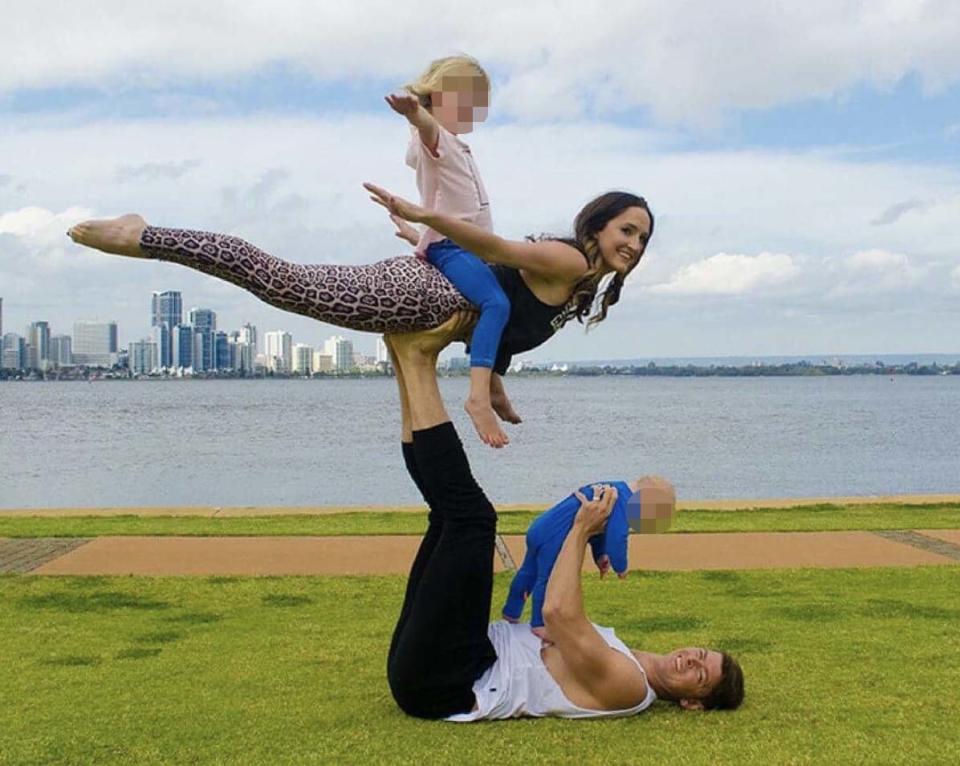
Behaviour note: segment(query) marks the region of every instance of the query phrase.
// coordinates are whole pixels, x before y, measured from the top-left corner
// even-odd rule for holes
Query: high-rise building
[[[195,371],[206,371],[216,369],[215,349],[216,315],[213,310],[201,308],[194,308],[189,311],[188,318],[194,329],[195,338],[199,338],[200,342],[194,344],[195,351],[193,367]]]
[[[314,347],[304,344],[297,344],[293,346],[292,355],[293,366],[292,371],[296,374],[305,375],[309,375],[313,373],[313,363]]]
[[[377,364],[384,363],[390,363],[390,355],[382,336],[377,336],[375,358]]]
[[[73,360],[75,364],[91,366],[110,367],[116,363],[118,350],[118,334],[116,322],[79,321],[74,324],[73,343]]]
[[[249,323],[245,323],[239,331],[238,342],[246,344],[250,346],[252,357],[254,358],[258,355],[257,330],[255,326]]]
[[[45,321],[38,321],[30,324],[27,331],[27,354],[26,367],[30,369],[45,370],[48,365],[50,353],[50,336],[49,323]]]
[[[333,357],[318,350],[314,352],[313,359],[313,370],[315,373],[320,372],[329,372],[333,371]]]
[[[180,291],[168,291],[158,292],[154,291],[152,295],[151,310],[151,325],[154,329],[154,339],[158,344],[161,367],[174,367],[172,348],[172,329],[182,323],[182,297]]]
[[[324,353],[332,357],[335,371],[342,372],[353,368],[353,348],[352,343],[341,336],[333,336],[324,342]]]
[[[231,358],[231,347],[227,333],[223,331],[217,331],[214,335],[214,369],[219,370],[232,370],[233,366]]]
[[[254,365],[255,355],[252,347],[250,343],[243,340],[243,339],[251,336],[242,329],[239,331],[232,331],[229,336],[231,369],[242,374],[252,374],[254,370]]]
[[[26,344],[24,339],[20,336],[14,333],[8,333],[2,336],[2,342],[0,342],[0,368],[14,370],[20,370],[25,368]]]
[[[70,335],[57,335],[50,338],[50,363],[53,368],[68,366],[73,364],[72,357],[72,340]]]
[[[180,324],[173,327],[170,335],[171,339],[171,363],[170,367],[177,369],[184,369],[193,367],[193,354],[194,338],[192,325],[187,324]]]
[[[135,375],[142,375],[151,373],[159,368],[159,361],[157,344],[151,340],[145,339],[140,341],[134,342],[129,345],[128,364],[130,372]]]
[[[292,337],[290,333],[283,331],[272,331],[264,334],[266,364],[268,369],[275,372],[284,373],[290,372],[292,368]]]

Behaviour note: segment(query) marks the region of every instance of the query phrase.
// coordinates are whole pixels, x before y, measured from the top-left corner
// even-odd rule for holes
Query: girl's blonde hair
[[[426,108],[431,108],[431,93],[443,90],[443,78],[453,76],[477,76],[482,80],[488,92],[491,88],[489,76],[477,60],[467,54],[461,54],[434,60],[422,74],[414,81],[403,86],[405,90],[418,97],[422,105]]]

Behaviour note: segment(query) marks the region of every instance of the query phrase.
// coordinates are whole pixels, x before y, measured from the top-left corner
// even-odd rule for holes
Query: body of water
[[[475,476],[495,503],[551,502],[581,483],[658,473],[673,479],[683,499],[960,492],[960,376],[917,377],[737,378],[609,378],[506,378],[507,387],[525,423],[508,429],[512,445],[497,452],[480,443],[462,410],[467,378],[441,379],[441,390],[467,448]],[[0,383],[0,509],[109,506],[411,504],[421,501],[403,467],[399,445],[399,413],[395,383],[392,379],[286,380]]]

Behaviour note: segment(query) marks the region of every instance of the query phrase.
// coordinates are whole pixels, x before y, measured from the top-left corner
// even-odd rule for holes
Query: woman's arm
[[[372,194],[371,199],[384,207],[392,214],[411,222],[422,223],[453,240],[459,245],[489,263],[501,264],[524,270],[547,280],[574,283],[587,269],[585,260],[580,252],[571,246],[558,241],[521,242],[505,239],[485,229],[454,217],[437,213],[414,204],[370,183],[365,183],[364,187]]]

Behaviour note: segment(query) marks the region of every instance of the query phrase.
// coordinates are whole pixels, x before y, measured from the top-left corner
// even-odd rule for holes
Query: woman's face
[[[602,263],[603,270],[608,273],[612,271],[625,276],[637,263],[643,254],[650,234],[651,220],[646,210],[640,207],[630,207],[608,222],[596,236]]]

